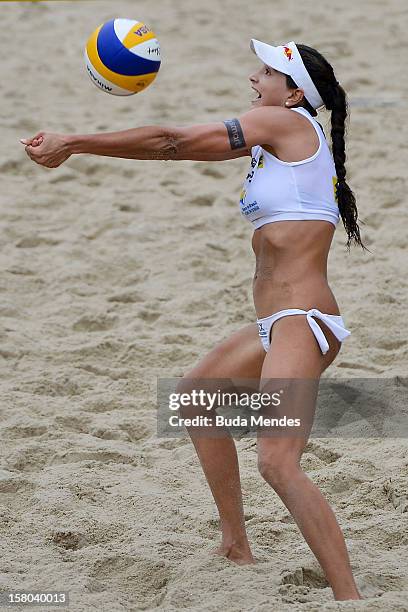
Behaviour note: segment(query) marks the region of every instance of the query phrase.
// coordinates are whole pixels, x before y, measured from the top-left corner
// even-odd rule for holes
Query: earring
[[[288,102],[285,102],[285,106],[288,106]]]

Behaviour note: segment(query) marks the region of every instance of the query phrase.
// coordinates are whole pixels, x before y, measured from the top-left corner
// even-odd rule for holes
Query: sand
[[[228,119],[250,108],[252,93],[246,77],[258,64],[247,48],[251,37],[279,44],[293,39],[318,48],[334,64],[337,77],[349,93],[351,110],[347,155],[348,180],[358,199],[363,236],[371,254],[355,248],[347,255],[344,231],[339,224],[329,261],[329,279],[351,334],[326,376],[334,379],[371,378],[380,390],[382,380],[406,376],[408,363],[406,323],[407,279],[406,213],[407,83],[404,77],[408,10],[404,0],[344,2],[337,6],[327,0],[247,3],[242,0],[119,2],[1,2],[1,170],[0,332],[1,418],[0,519],[2,546],[0,589],[69,590],[71,610],[228,610],[233,611],[408,610],[408,452],[406,435],[398,436],[312,438],[301,463],[331,503],[345,535],[356,580],[365,601],[337,604],[318,564],[280,499],[257,473],[254,439],[238,440],[248,533],[258,564],[242,568],[210,553],[219,540],[217,513],[190,439],[159,439],[156,434],[156,386],[158,377],[180,377],[223,337],[255,319],[251,288],[254,260],[250,245],[251,229],[238,213],[238,198],[248,165],[247,158],[224,162],[149,162],[78,156],[54,171],[30,163],[18,139],[42,130],[71,133],[120,130],[147,124],[188,125]],[[162,46],[163,64],[157,81],[144,93],[122,99],[98,92],[86,75],[82,55],[83,42],[100,22],[119,16],[142,19],[155,29]],[[318,119],[327,130],[330,115],[321,112]]]

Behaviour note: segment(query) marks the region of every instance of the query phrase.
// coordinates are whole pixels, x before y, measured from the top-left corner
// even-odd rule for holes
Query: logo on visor
[[[293,59],[292,54],[293,53],[290,47],[284,46],[284,53],[288,59],[288,61],[292,60]]]

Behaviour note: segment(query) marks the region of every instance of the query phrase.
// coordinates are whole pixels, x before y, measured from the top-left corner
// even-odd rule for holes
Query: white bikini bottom
[[[291,315],[306,314],[308,323],[319,345],[322,353],[326,354],[329,349],[329,345],[325,336],[320,327],[313,318],[314,317],[324,322],[338,340],[341,342],[351,334],[345,327],[342,317],[339,315],[326,314],[321,312],[317,309],[313,308],[307,311],[295,308],[292,308],[279,311],[265,318],[257,319],[259,330],[259,335],[265,350],[267,352],[270,346],[271,330],[274,322],[283,317]]]

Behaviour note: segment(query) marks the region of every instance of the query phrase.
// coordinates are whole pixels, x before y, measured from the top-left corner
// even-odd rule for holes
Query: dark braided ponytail
[[[331,127],[332,153],[335,165],[337,178],[336,191],[336,197],[341,217],[348,237],[346,245],[348,250],[352,241],[368,251],[362,242],[358,222],[358,213],[354,194],[346,182],[346,172],[345,163],[346,159],[345,146],[345,123],[348,113],[347,95],[336,79],[332,66],[317,50],[302,44],[296,44],[304,64],[324,103],[326,108],[331,111]],[[301,104],[313,117],[318,116],[316,111],[304,97]],[[297,88],[297,85],[290,76],[286,74],[287,86],[291,88]]]

